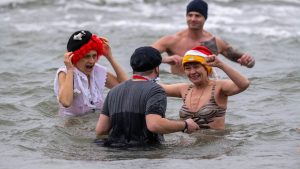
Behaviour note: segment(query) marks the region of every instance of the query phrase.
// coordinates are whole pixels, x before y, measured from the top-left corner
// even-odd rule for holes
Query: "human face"
[[[201,14],[197,12],[192,12],[194,11],[190,12],[186,15],[187,26],[188,24],[189,29],[194,29],[196,30],[203,29],[203,28],[205,21],[205,17]]]
[[[82,72],[88,76],[90,75],[93,69],[93,68],[97,61],[97,54],[96,50],[92,50],[86,54],[76,63],[76,67]]]
[[[195,85],[199,85],[203,83],[208,80],[208,76],[207,72],[205,68],[201,63],[197,62],[190,62],[185,64],[184,65],[184,71],[187,76],[191,82],[195,84]]]

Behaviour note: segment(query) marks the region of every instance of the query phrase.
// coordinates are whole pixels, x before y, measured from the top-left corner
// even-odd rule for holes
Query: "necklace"
[[[196,102],[197,103],[192,103],[192,96],[194,89],[194,87],[192,88],[190,98],[190,109],[193,110],[197,111],[198,106],[202,96],[207,86],[201,91],[201,94],[198,98]]]

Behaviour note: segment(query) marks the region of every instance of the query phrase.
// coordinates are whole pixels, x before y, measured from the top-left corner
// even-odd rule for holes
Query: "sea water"
[[[0,169],[55,168],[133,168],[201,168],[220,169],[224,168],[239,169],[254,169],[258,168],[271,169],[281,168],[298,169],[300,165],[300,131],[296,129],[300,127],[300,56],[300,2],[296,0],[257,0],[253,1],[231,0],[210,0],[208,18],[205,24],[205,29],[227,41],[234,47],[255,56],[256,62],[255,68],[249,69],[227,60],[222,55],[218,56],[227,63],[249,78],[251,85],[247,90],[235,96],[230,97],[226,117],[226,131],[205,130],[191,134],[177,133],[165,135],[166,141],[160,148],[119,150],[102,147],[94,143],[95,135],[95,126],[99,116],[99,112],[80,117],[73,118],[73,125],[65,126],[63,118],[57,115],[58,109],[56,98],[53,91],[53,81],[57,68],[63,65],[63,56],[69,36],[76,30],[86,29],[109,39],[113,54],[128,74],[132,74],[128,60],[135,48],[152,44],[159,38],[186,28],[185,15],[186,0],[1,0],[0,5],[0,132]],[[170,74],[169,65],[161,65],[161,81],[166,83],[187,82],[186,78]],[[179,119],[178,111],[182,103],[181,99],[168,98],[167,118]],[[112,69],[105,58],[101,58],[98,63]],[[217,70],[222,79],[227,77],[221,70]]]

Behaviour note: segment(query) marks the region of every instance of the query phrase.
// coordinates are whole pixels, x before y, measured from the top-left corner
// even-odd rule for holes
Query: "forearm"
[[[162,63],[170,63],[172,61],[169,56],[166,56],[162,57]]]
[[[185,129],[185,123],[184,121],[180,121],[170,120],[164,118],[160,118],[159,120],[158,118],[154,125],[147,125],[149,130],[152,132],[156,133],[165,134],[181,131]]]
[[[96,129],[96,137],[98,138],[102,136],[107,135],[109,134],[109,130],[104,131],[106,130]]]
[[[70,69],[69,71],[68,69],[65,78],[65,79],[61,85],[59,91],[59,101],[64,107],[68,107],[72,104],[73,100],[73,69]]]
[[[222,53],[226,58],[234,62],[238,62],[238,58],[239,59],[242,57],[243,53],[238,51],[238,50],[235,49],[230,46],[228,46]]]
[[[223,70],[233,82],[240,90],[246,90],[244,89],[248,88],[249,84],[250,83],[248,79],[240,73],[229,66],[227,64],[223,63],[218,67]]]
[[[236,62],[243,66],[245,66],[249,68],[252,68],[255,64],[255,59],[249,54],[241,52],[236,49],[234,49],[230,46],[228,46],[222,53],[225,57],[232,61]]]
[[[100,114],[98,122],[96,126],[96,136],[99,137],[100,137],[104,135],[108,135],[111,127],[110,121],[109,117],[103,114]]]

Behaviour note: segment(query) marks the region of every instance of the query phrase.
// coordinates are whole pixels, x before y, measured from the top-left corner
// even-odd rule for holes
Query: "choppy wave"
[[[96,27],[96,25],[105,29],[115,29],[119,28],[124,29],[138,28],[142,29],[146,28],[155,31],[161,30],[166,31],[170,30],[174,32],[186,27],[184,15],[184,11],[170,15],[166,13],[176,10],[173,3],[184,4],[178,0],[166,5],[158,5],[159,1],[156,1],[156,3],[148,4],[148,1],[126,1],[128,0],[102,1],[92,0],[79,2],[77,1],[27,1],[23,1],[6,1],[6,3],[10,2],[23,3],[42,5],[58,5],[57,12],[63,16],[63,20],[52,20],[36,23],[16,23],[13,25],[18,31],[25,32],[31,32],[42,31],[52,27],[56,29],[62,26],[70,29],[74,29],[79,26],[82,27]],[[219,4],[219,1],[212,1],[210,7],[209,16],[205,27],[212,32],[229,32],[235,34],[251,35],[267,38],[284,39],[293,38],[298,39],[300,35],[300,31],[294,27],[288,25],[292,23],[300,26],[300,22],[295,18],[299,18],[298,7],[290,4],[285,1],[280,1],[284,4],[279,7],[276,1],[259,1],[251,5],[237,1],[225,1],[232,4],[228,5]],[[94,11],[89,19],[77,20],[78,16],[77,10],[90,10]],[[112,19],[106,20],[113,15],[121,15],[126,12],[127,18],[118,18],[112,17]],[[13,16],[8,16],[2,19],[7,23],[11,22]],[[53,11],[45,11],[49,16],[53,15]],[[261,5],[258,3],[268,2],[267,4]],[[128,7],[124,6],[123,3],[128,4]],[[290,20],[284,20],[287,16]],[[119,2],[119,6],[114,4]],[[254,11],[257,15],[252,15]],[[100,22],[105,23],[97,25]]]
[[[1,0],[0,5],[0,59],[0,99],[0,149],[4,158],[0,158],[1,168],[32,168],[32,164],[38,167],[53,168],[59,164],[66,168],[76,161],[79,166],[96,161],[108,168],[132,168],[137,161],[145,168],[144,162],[156,160],[159,164],[155,168],[179,168],[192,168],[198,165],[200,161],[204,168],[223,166],[228,163],[234,169],[242,166],[246,169],[261,168],[277,168],[281,167],[297,169],[299,161],[296,151],[299,146],[299,134],[295,128],[299,127],[299,104],[300,78],[299,59],[300,30],[299,1],[289,0],[259,0],[255,1],[233,0],[209,0],[209,15],[204,28],[223,38],[242,51],[249,51],[256,59],[255,68],[247,69],[229,61],[227,63],[247,76],[251,82],[250,88],[238,95],[230,97],[226,117],[226,132],[204,131],[190,135],[179,133],[166,135],[166,141],[162,148],[150,150],[119,150],[104,148],[93,143],[95,136],[95,127],[99,114],[91,114],[73,119],[66,126],[65,119],[57,115],[58,105],[53,92],[53,79],[57,68],[63,65],[63,54],[70,33],[78,29],[88,29],[109,37],[115,57],[123,67],[130,71],[129,58],[136,46],[148,45],[165,34],[171,34],[185,28],[185,7],[187,0],[23,0]],[[167,118],[178,119],[178,111],[182,103],[181,99],[168,98]],[[185,78],[169,74],[169,65],[162,65],[161,78],[163,82],[173,83],[189,81]],[[243,162],[250,159],[257,162],[255,166]],[[109,67],[105,59],[101,59],[99,63]],[[13,161],[13,167],[5,161]]]
[[[1,0],[0,3],[0,9],[3,8],[13,9],[16,8],[24,8],[41,6],[52,5],[63,5],[65,6],[71,4],[77,4],[81,7],[85,7],[80,5],[85,5],[89,4],[92,6],[100,6],[119,7],[132,6],[136,5],[139,6],[142,4],[154,4],[163,6],[167,5],[176,4],[182,4],[184,5],[190,1],[188,0],[183,1],[181,0],[128,0]],[[300,3],[298,0],[255,0],[248,3],[253,5],[257,4],[270,5],[274,4],[275,5],[281,4],[282,5],[299,5]],[[221,6],[231,4],[245,4],[245,0],[213,0],[208,2],[210,7],[211,6],[222,3],[221,4]]]

